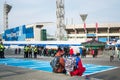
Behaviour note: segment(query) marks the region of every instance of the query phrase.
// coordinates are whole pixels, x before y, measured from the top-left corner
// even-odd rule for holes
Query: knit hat
[[[70,48],[69,54],[71,55],[75,55],[74,54],[73,48]]]

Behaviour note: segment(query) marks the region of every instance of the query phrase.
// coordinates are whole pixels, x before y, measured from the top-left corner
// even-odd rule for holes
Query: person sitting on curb
[[[50,64],[52,67],[53,68],[53,72],[55,72],[55,73],[66,73],[66,71],[65,71],[65,60],[64,60],[63,55],[64,55],[64,51],[61,48],[58,48],[58,50],[55,56],[55,58],[51,62]],[[57,60],[58,62],[56,62],[54,61],[56,57],[56,58],[59,59]],[[57,63],[59,64],[56,66]],[[53,62],[52,62],[53,61]],[[56,64],[55,63],[56,63]],[[55,66],[54,66],[55,65]],[[54,68],[55,67],[55,68]]]
[[[82,62],[82,61],[79,56],[80,54],[81,53],[77,53],[76,56],[76,68],[72,71],[70,73],[71,76],[82,76],[86,69],[83,65]]]

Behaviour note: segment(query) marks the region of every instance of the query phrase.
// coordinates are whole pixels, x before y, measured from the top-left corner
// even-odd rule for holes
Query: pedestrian
[[[74,70],[76,67],[76,58],[71,48],[70,51],[70,57],[69,55],[66,59],[65,57],[65,69],[67,74],[70,75],[70,72],[74,71]]]
[[[97,57],[98,53],[98,49],[95,49],[94,51],[93,58]]]
[[[17,54],[17,48],[15,48],[15,54]]]
[[[86,58],[86,48],[83,48],[82,53],[82,57]]]
[[[39,47],[38,49],[38,53],[41,57],[42,55],[42,47]]]
[[[5,48],[2,42],[0,44],[0,58],[5,58],[4,53]]]
[[[69,47],[64,47],[64,57],[68,57],[69,53]]]
[[[83,58],[83,48],[80,47],[79,50],[81,58],[82,56]]]
[[[55,58],[59,59],[57,60],[59,65],[57,67],[57,65],[52,67],[53,68],[53,72],[58,73],[65,73],[66,75],[65,66],[65,61],[63,57],[64,53],[64,51],[60,48],[58,48],[58,50],[55,56]],[[53,61],[52,63],[51,61],[51,66],[52,66]]]
[[[90,51],[91,55],[92,53],[93,59],[95,54],[94,53],[94,49],[91,48]]]
[[[37,58],[38,50],[37,46],[35,46],[33,52],[34,50],[34,58]]]
[[[120,61],[120,49],[118,49],[118,58]]]
[[[114,60],[115,52],[115,48],[110,48],[109,51],[110,58],[110,62],[112,62]]]
[[[82,76],[86,69],[83,65],[82,62],[82,61],[79,56],[81,55],[78,53],[76,55],[76,66],[74,70],[70,72],[70,75],[73,76]]]
[[[32,58],[32,47],[33,46],[29,45],[28,56],[30,58]]]
[[[69,53],[69,57],[71,55],[74,55],[74,51],[72,47],[70,47]]]
[[[22,53],[21,52],[21,48],[18,48],[18,54]]]
[[[25,45],[24,48],[24,58],[28,58],[28,48],[29,50],[28,46]]]

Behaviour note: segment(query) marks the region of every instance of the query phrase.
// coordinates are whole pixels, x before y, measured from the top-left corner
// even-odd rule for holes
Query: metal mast
[[[87,40],[87,32],[86,25],[85,21],[87,17],[87,14],[80,14],[80,16],[84,24],[84,30],[86,35],[85,36],[85,40]]]
[[[65,30],[65,26],[64,17],[65,13],[64,8],[64,0],[56,0],[56,12],[57,22],[56,20],[57,27],[57,31],[56,36],[57,34],[57,40],[64,40],[66,32]]]
[[[2,10],[4,10],[3,14],[4,18],[3,17],[4,21],[3,25],[4,23],[4,30],[8,29],[8,14],[10,11],[12,7],[13,6],[11,6],[7,4],[6,5],[6,1],[4,4],[4,9]]]

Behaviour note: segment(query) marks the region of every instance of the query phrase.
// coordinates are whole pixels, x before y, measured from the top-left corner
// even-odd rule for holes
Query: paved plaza
[[[68,75],[63,74],[59,74],[48,72],[37,70],[35,70],[24,68],[3,65],[1,63],[0,68],[0,80],[85,80],[84,77],[85,76],[79,77],[78,76],[72,77]],[[82,58],[83,64],[92,64],[101,65],[114,66],[118,68],[106,71],[93,74],[92,74],[88,76],[92,79],[90,80],[97,80],[94,78],[97,78],[99,80],[120,80],[120,75],[119,77],[120,71],[120,64],[119,64],[120,62],[116,57],[115,60],[112,62],[109,61],[109,57],[107,56],[100,55],[96,58],[92,58],[92,56],[87,56],[86,58]],[[48,57],[38,56],[37,60],[51,61],[50,60],[54,58],[52,57]],[[17,54],[19,55],[6,55],[6,58],[23,58],[23,55],[21,55]]]

